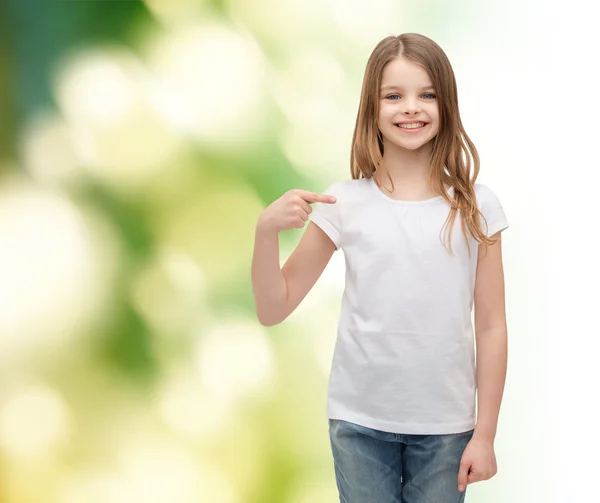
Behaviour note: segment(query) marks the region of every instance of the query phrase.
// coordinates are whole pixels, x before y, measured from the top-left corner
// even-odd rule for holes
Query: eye
[[[425,93],[421,96],[426,96],[428,95],[432,97],[430,98],[427,99],[435,99],[436,97],[436,95],[432,93]],[[393,96],[400,96],[397,94],[392,94],[387,96],[388,99],[392,97]]]

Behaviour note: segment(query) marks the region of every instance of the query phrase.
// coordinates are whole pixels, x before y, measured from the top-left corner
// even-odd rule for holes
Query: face
[[[409,150],[417,150],[430,142],[437,134],[439,127],[439,114],[436,91],[432,86],[432,81],[424,68],[402,56],[388,63],[383,70],[381,87],[379,96],[380,106],[378,125],[384,139],[384,145],[391,143]],[[410,129],[400,128],[397,124],[402,122],[415,123],[422,121],[425,125],[416,129]]]

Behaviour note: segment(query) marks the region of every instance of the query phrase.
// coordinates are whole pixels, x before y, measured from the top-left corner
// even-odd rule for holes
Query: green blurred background
[[[295,314],[278,327],[262,328],[255,316],[250,277],[255,222],[262,209],[292,187],[320,191],[336,180],[349,178],[350,144],[366,60],[378,41],[388,35],[411,31],[425,33],[443,46],[456,68],[460,89],[469,89],[471,74],[492,82],[496,61],[487,73],[469,60],[496,46],[508,61],[511,45],[504,30],[509,14],[498,2],[482,7],[470,2],[353,1],[194,0],[100,1],[1,0],[0,15],[0,503],[317,503],[338,501],[325,416],[326,387],[343,287],[343,257],[338,254]],[[469,488],[473,502],[532,501],[505,497],[526,484],[516,470]],[[286,260],[304,230],[281,233],[281,262]],[[522,439],[517,434],[512,445],[496,444],[500,467],[513,463],[510,454]],[[487,131],[469,133],[484,153]],[[463,104],[473,117],[481,105],[474,97]]]

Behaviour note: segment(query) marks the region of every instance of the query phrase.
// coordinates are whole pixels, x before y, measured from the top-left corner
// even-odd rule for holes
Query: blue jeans
[[[465,498],[466,491],[458,492],[458,479],[459,467],[463,451],[473,435],[474,430],[452,434],[431,435],[403,434],[380,431],[338,419],[329,419],[329,433],[334,462],[336,481],[341,503],[463,503]]]

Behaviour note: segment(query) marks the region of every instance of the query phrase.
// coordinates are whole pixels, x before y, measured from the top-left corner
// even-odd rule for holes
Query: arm
[[[252,281],[257,315],[261,324],[265,326],[271,326],[282,322],[294,311],[312,288],[324,270],[336,249],[336,245],[323,230],[313,222],[309,222],[308,226],[296,248],[280,270],[279,257],[278,234],[267,231],[259,225],[256,231],[256,237],[252,267]]]
[[[474,437],[485,439],[493,443],[496,433],[498,417],[505,383],[507,364],[507,327],[505,311],[505,293],[501,246],[501,235],[498,233],[498,240],[494,245],[488,246],[480,245],[474,294],[476,346],[477,350],[476,363],[476,373],[478,393],[478,414]]]
[[[251,272],[251,277],[256,311],[259,322],[265,326],[271,326],[278,323],[284,310],[287,294],[287,285],[280,268],[279,245],[279,236],[277,231],[272,231],[263,227],[259,220],[255,232],[255,238],[254,251]]]

